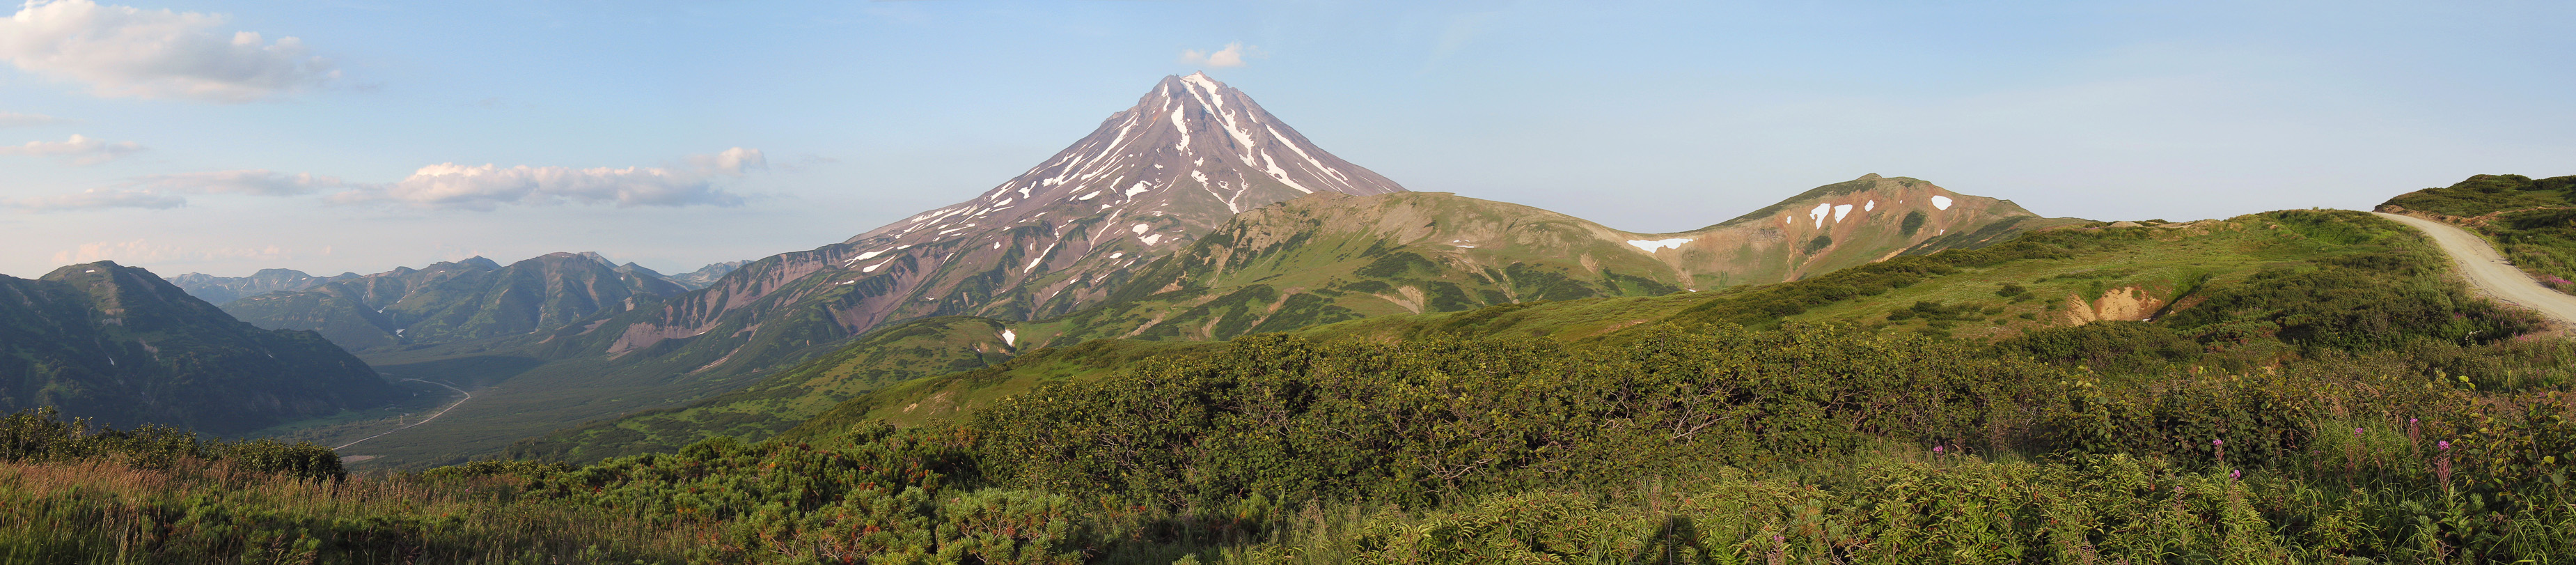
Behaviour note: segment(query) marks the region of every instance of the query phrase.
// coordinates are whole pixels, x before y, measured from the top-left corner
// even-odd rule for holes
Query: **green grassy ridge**
[[[1660,235],[1693,239],[1749,238],[1732,251],[1671,250],[1673,256],[1629,244],[1629,239],[1645,237],[1544,210],[1441,193],[1404,193],[1363,197],[1318,195],[1248,212],[1180,253],[1153,263],[1102,306],[1024,326],[1039,344],[1055,345],[1099,338],[1218,340],[1249,333],[1280,331],[1387,315],[1458,311],[1493,305],[1603,297],[1664,295],[1696,286],[1708,288],[1776,282],[1808,270],[1862,264],[1894,256],[1989,245],[2032,230],[2080,224],[2079,220],[2039,218],[2009,203],[1958,194],[1958,213],[1941,221],[1958,233],[1928,234],[1879,227],[1841,228],[1845,241],[1831,243],[1828,250],[1753,244],[1779,229],[1731,222],[1692,232]],[[1885,200],[1891,205],[1851,218],[1855,227],[1899,210],[1895,203],[1907,193],[1950,194],[1918,179],[1869,177],[1817,188],[1756,213],[1763,217],[1830,198]]]
[[[1433,193],[1402,193],[1367,197],[1314,196],[1246,213],[1178,254],[1156,261],[1102,306],[1026,325],[1035,342],[1052,345],[1102,338],[1219,340],[1254,332],[1277,331],[1388,314],[1462,310],[1518,301],[1668,293],[1679,289],[1680,281],[1655,260],[1600,234],[1607,228],[1534,208]],[[1477,242],[1473,248],[1450,243],[1461,240]]]
[[[2566,206],[2576,201],[2576,175],[2538,179],[2517,175],[2479,174],[2447,187],[2429,188],[2394,196],[2381,206],[2446,216],[2468,218],[2504,211],[2534,208]]]
[[[2576,293],[2576,207],[2576,175],[2537,179],[2518,175],[2477,175],[2448,187],[2428,188],[2394,197],[2379,207],[2384,211],[2425,213],[2468,228],[2492,241],[2506,258],[2544,284],[2561,292]]]
[[[358,359],[310,332],[261,329],[238,320],[142,269],[99,262],[63,267],[35,280],[0,276],[0,332],[0,406],[1,411],[54,405],[72,414],[118,425],[158,424],[179,425],[215,433],[236,434],[282,422],[383,405],[398,394]]]

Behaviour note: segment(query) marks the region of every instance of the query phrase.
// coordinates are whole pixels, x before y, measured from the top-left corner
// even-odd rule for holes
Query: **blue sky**
[[[1528,204],[1639,232],[1683,231],[1726,219],[1811,187],[1873,173],[1921,178],[1961,192],[2012,199],[2045,216],[2183,220],[2300,207],[2366,208],[2392,195],[2481,173],[2576,174],[2576,6],[2563,2],[1993,2],[1273,2],[421,2],[83,0],[24,3],[0,28],[0,274],[34,277],[63,264],[109,258],[161,272],[242,275],[263,267],[366,273],[482,254],[505,262],[547,252],[593,250],[668,272],[829,244],[913,213],[971,198],[1076,140],[1167,75],[1202,70],[1245,91],[1327,150],[1413,188]]]

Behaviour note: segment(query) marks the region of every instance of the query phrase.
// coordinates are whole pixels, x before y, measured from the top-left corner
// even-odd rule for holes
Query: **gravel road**
[[[2543,286],[2509,263],[2483,239],[2458,227],[2430,220],[2402,215],[2373,212],[2378,215],[2416,228],[2430,236],[2455,262],[2474,287],[2491,297],[2535,310],[2564,324],[2576,326],[2576,297],[2555,291]]]

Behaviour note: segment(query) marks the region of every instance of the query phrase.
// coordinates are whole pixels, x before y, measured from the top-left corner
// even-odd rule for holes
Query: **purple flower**
[[[2354,428],[2354,433],[2357,435],[2361,435],[2365,430],[2365,428],[2358,427]]]
[[[2242,475],[2241,470],[2231,470],[2230,476],[2231,480],[2235,480],[2240,479]]]
[[[1942,446],[1937,446],[1932,450],[1936,453],[1941,453],[1945,451],[1945,448]]]
[[[2438,449],[2445,450],[2449,449],[2451,443],[2445,440],[2437,442]]]
[[[2415,424],[2419,422],[2419,420],[2415,418],[2410,418],[2409,420],[2409,424]]]
[[[2210,443],[2214,446],[2223,446],[2223,439],[2212,439],[2214,440]]]

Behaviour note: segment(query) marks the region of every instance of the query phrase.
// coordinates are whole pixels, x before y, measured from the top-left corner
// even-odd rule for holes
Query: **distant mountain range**
[[[101,262],[63,267],[33,281],[0,275],[0,413],[44,405],[60,407],[67,415],[93,418],[110,425],[166,424],[215,433],[235,433],[300,419],[331,415],[347,409],[381,406],[399,394],[363,362],[311,331],[267,330],[244,323],[143,269]]]
[[[421,269],[401,268],[372,275],[343,274],[330,277],[315,277],[289,269],[264,269],[249,277],[217,277],[191,272],[172,279],[173,284],[256,325],[271,329],[310,329],[351,350],[455,342],[551,330],[610,308],[626,308],[634,297],[656,298],[700,288],[747,262],[718,262],[681,275],[667,276],[630,262],[620,265],[595,252],[549,254],[504,266],[483,257],[433,264]]]
[[[225,304],[225,310],[252,324],[268,328],[314,330],[351,351],[418,343],[441,343],[530,334],[557,328],[605,310],[631,308],[638,297],[650,298],[679,294],[686,289],[644,269],[616,267],[593,254],[553,253],[504,266],[480,257],[458,262],[440,262],[423,269],[398,268],[393,271],[332,282],[301,291],[253,296]]]
[[[329,277],[316,277],[300,271],[289,269],[273,268],[260,270],[248,277],[217,277],[200,273],[186,273],[167,279],[170,283],[207,302],[219,305],[246,297],[282,291],[300,291],[331,282],[360,277],[356,273],[345,273]]]

